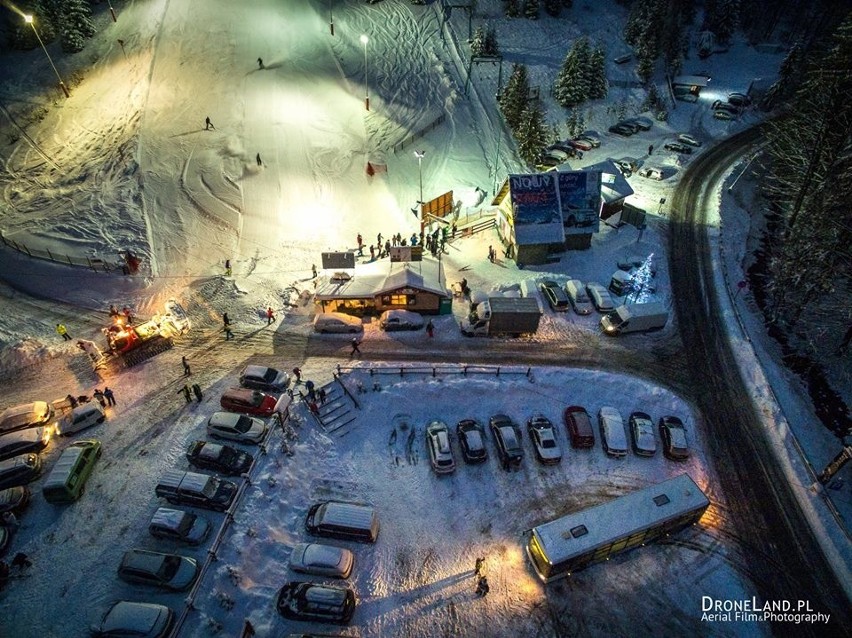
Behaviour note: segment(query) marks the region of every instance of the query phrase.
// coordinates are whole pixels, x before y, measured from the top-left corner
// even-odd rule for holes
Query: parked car
[[[590,282],[586,284],[586,289],[595,308],[600,312],[610,312],[616,307],[609,292],[605,287],[598,283],[594,282]]]
[[[566,408],[564,412],[564,418],[567,430],[572,447],[577,448],[590,448],[594,446],[595,440],[590,418],[588,412],[581,406],[574,405]]]
[[[571,156],[566,152],[552,146],[546,150],[544,154],[545,157],[549,156],[562,162],[567,161]]]
[[[350,588],[316,583],[295,581],[285,584],[278,593],[276,604],[278,612],[286,618],[294,620],[311,621],[341,624],[348,624],[354,612],[356,602],[354,593]]]
[[[424,327],[424,320],[421,314],[410,311],[399,309],[391,309],[383,312],[380,317],[379,324],[380,328],[386,331],[396,331],[419,330]]]
[[[554,157],[550,155],[544,154],[538,160],[535,165],[540,170],[550,170],[564,163],[564,161]]]
[[[486,461],[488,456],[485,444],[485,435],[483,427],[476,421],[472,419],[466,419],[461,421],[457,424],[456,429],[465,462],[472,464],[479,463]]]
[[[125,552],[118,569],[118,577],[127,582],[145,584],[173,591],[183,591],[189,588],[195,581],[199,572],[199,566],[196,560],[192,558],[174,554],[169,554],[139,549],[133,549]]]
[[[16,431],[0,436],[0,460],[8,459],[22,454],[31,453],[38,454],[48,446],[51,436],[53,430],[51,426],[47,426]]]
[[[615,165],[624,177],[630,177],[637,169],[638,165],[638,161],[636,158],[628,157],[624,157],[613,161]]]
[[[696,147],[700,147],[702,144],[701,142],[691,135],[687,134],[679,134],[677,139],[681,143]]]
[[[590,141],[580,138],[570,140],[566,140],[566,142],[576,149],[582,151],[591,151],[594,147]]]
[[[664,144],[664,149],[683,154],[691,154],[692,152],[691,147],[686,145],[679,142],[668,142]]]
[[[736,115],[724,110],[715,110],[713,116],[716,119],[723,120],[727,121],[736,120]]]
[[[728,103],[736,107],[745,107],[750,105],[752,101],[751,97],[746,94],[737,92],[733,92],[728,94],[727,99]]]
[[[653,120],[647,117],[643,116],[637,116],[629,119],[625,121],[636,126],[641,130],[646,131],[650,130],[653,126]]]
[[[740,111],[739,107],[720,100],[715,100],[710,107],[714,111],[725,111],[733,115],[738,115]]]
[[[99,623],[91,627],[91,633],[96,638],[164,638],[170,634],[174,619],[174,613],[170,608],[157,604],[123,601],[117,601],[105,612]]]
[[[31,492],[29,488],[25,486],[16,486],[0,490],[0,514],[7,512],[18,514],[25,509],[29,502],[31,497]]]
[[[610,133],[613,133],[621,136],[628,137],[634,134],[635,130],[631,127],[623,123],[619,123],[611,126],[608,129]]]
[[[502,465],[505,470],[509,470],[520,467],[524,456],[521,441],[520,430],[516,424],[508,416],[501,414],[490,417],[489,425],[494,438],[500,460]]]
[[[260,416],[269,416],[273,414],[278,400],[276,397],[257,390],[253,390],[245,388],[230,388],[224,392],[220,400],[220,404],[223,409],[233,412],[242,413]]]
[[[54,411],[52,407],[49,403],[42,401],[35,401],[37,402],[10,407],[3,411],[0,415],[0,434],[2,434],[16,430],[46,425],[53,419]]]
[[[629,128],[633,134],[639,133],[642,129],[637,122],[632,119],[628,118],[617,123],[617,125]]]
[[[320,333],[344,333],[353,334],[363,332],[363,323],[360,318],[342,313],[334,312],[321,313],[316,315],[313,322],[314,330]]]
[[[200,473],[173,470],[166,473],[160,480],[155,489],[157,496],[166,499],[173,504],[185,504],[220,511],[226,511],[233,501],[237,491],[237,485],[232,482],[209,475]]]
[[[164,507],[159,507],[155,512],[149,524],[149,533],[156,538],[176,541],[190,545],[200,545],[207,537],[211,528],[210,521],[194,513],[179,509]]]
[[[579,135],[575,138],[585,140],[591,143],[594,148],[599,148],[601,144],[600,134],[595,131],[585,131]]]
[[[262,421],[256,418],[231,412],[215,412],[209,419],[207,423],[207,434],[213,438],[231,440],[243,443],[259,444],[264,438],[267,431],[267,425]]]
[[[555,281],[547,280],[540,283],[539,288],[550,306],[552,310],[563,312],[568,310],[570,303],[567,293]]]
[[[541,463],[546,465],[557,464],[562,460],[562,452],[556,437],[555,430],[551,421],[545,417],[540,415],[536,415],[529,419],[527,425],[528,433],[532,441],[537,458]]]
[[[605,453],[611,456],[618,457],[623,457],[627,455],[627,440],[624,428],[624,424],[621,416],[617,409],[605,406],[600,408],[598,417],[601,436],[602,447]]]
[[[103,423],[106,417],[103,407],[96,400],[78,405],[60,419],[56,426],[56,433],[61,436],[69,435],[91,427],[97,424]]]
[[[642,167],[638,172],[638,176],[659,181],[660,181],[664,178],[662,170],[658,168],[648,167]]]
[[[654,435],[654,429],[651,417],[646,413],[637,411],[632,413],[629,418],[629,425],[631,433],[634,452],[640,456],[654,456],[656,452],[656,441]]]
[[[546,152],[552,150],[557,150],[561,151],[565,153],[570,157],[575,157],[577,149],[573,146],[565,142],[560,141],[553,144],[549,146],[546,150]]]
[[[243,370],[240,375],[239,380],[242,387],[255,389],[267,392],[284,392],[290,383],[289,375],[285,372],[272,368],[262,366],[248,365]]]
[[[229,446],[205,441],[197,440],[190,445],[186,453],[186,457],[190,464],[198,468],[212,470],[219,473],[231,476],[238,476],[248,471],[253,461],[252,455]]]
[[[317,543],[299,543],[294,546],[290,558],[290,568],[297,572],[333,578],[347,579],[350,575],[354,564],[354,555],[350,550]]]
[[[449,429],[445,423],[438,421],[433,421],[427,426],[425,435],[430,458],[430,462],[433,469],[436,473],[441,474],[452,473],[455,469],[455,463],[450,442],[449,433]]]
[[[663,452],[666,457],[673,460],[685,460],[689,458],[689,450],[686,435],[685,427],[681,419],[675,416],[664,416],[659,421],[659,429],[663,447]]]
[[[35,480],[41,475],[42,469],[42,459],[36,454],[31,453],[10,458],[0,462],[0,489],[8,488],[27,484]]]
[[[590,315],[594,308],[583,283],[578,280],[569,280],[565,285],[565,290],[571,304],[576,314],[581,315]]]

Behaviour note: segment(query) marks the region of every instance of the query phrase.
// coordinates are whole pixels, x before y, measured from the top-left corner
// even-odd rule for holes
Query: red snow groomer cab
[[[166,304],[166,315],[157,315],[152,319],[137,325],[128,325],[124,316],[115,316],[113,325],[103,330],[106,337],[109,356],[122,361],[124,367],[131,367],[173,347],[173,338],[189,330],[189,323],[183,310],[173,299]]]

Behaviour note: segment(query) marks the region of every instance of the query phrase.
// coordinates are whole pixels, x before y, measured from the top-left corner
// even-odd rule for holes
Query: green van
[[[77,500],[83,493],[86,482],[93,471],[95,463],[101,455],[101,443],[97,440],[81,440],[74,443],[64,450],[49,474],[42,489],[45,499],[52,503],[69,503]]]

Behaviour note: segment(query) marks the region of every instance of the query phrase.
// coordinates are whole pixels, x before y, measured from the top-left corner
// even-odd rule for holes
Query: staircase
[[[342,437],[349,433],[351,424],[356,420],[357,416],[353,409],[355,405],[351,398],[344,392],[340,382],[336,380],[322,387],[326,393],[326,400],[324,404],[318,404],[319,414],[314,416],[327,434],[333,434],[338,437]]]

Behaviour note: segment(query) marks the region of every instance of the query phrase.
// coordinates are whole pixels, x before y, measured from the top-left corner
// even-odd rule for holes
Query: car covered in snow
[[[724,110],[715,110],[712,116],[716,119],[728,121],[735,120],[737,119],[737,115]]]
[[[97,401],[91,401],[77,406],[59,420],[56,426],[56,434],[62,436],[66,436],[80,431],[104,422],[106,418],[104,409]]]
[[[242,413],[259,416],[271,416],[275,411],[278,400],[275,396],[256,390],[244,388],[230,388],[225,391],[220,399],[220,404],[223,409],[233,412]]]
[[[493,435],[502,467],[506,470],[520,467],[524,455],[522,447],[520,430],[509,416],[501,414],[490,417],[489,426]]]
[[[546,465],[557,464],[562,460],[562,452],[556,437],[555,429],[551,421],[542,415],[536,415],[529,419],[527,425],[528,433],[533,444],[536,456],[541,463]]]
[[[654,180],[659,181],[663,180],[664,176],[662,170],[658,168],[650,167],[644,167],[638,170],[638,176],[645,178]]]
[[[198,545],[204,541],[209,533],[211,526],[208,520],[194,513],[179,509],[164,507],[159,507],[155,512],[149,524],[149,533],[156,538],[176,541],[190,545]]]
[[[139,549],[131,549],[124,554],[118,569],[118,577],[126,582],[150,585],[173,591],[183,591],[187,589],[195,582],[199,572],[199,565],[194,558]]]
[[[576,149],[582,151],[591,151],[594,147],[591,141],[585,139],[579,138],[575,138],[577,139],[566,140],[566,142]]]
[[[267,392],[282,392],[286,389],[290,382],[289,375],[285,372],[269,367],[253,365],[247,365],[240,374],[239,380],[242,387],[260,390]]]
[[[210,470],[230,476],[238,476],[248,471],[253,461],[252,455],[229,446],[205,441],[194,441],[189,447],[185,455],[190,464],[198,468]]]
[[[565,290],[568,296],[570,302],[576,314],[581,315],[587,315],[593,313],[594,307],[583,284],[580,280],[573,279],[565,283]]]
[[[207,434],[216,439],[226,439],[242,443],[259,444],[265,436],[268,428],[264,422],[256,418],[231,412],[215,412],[209,419],[207,423]]]
[[[623,122],[635,125],[639,130],[646,131],[650,130],[653,126],[653,120],[647,117],[643,116],[637,116],[626,120]]]
[[[692,135],[683,133],[678,135],[677,141],[681,143],[689,145],[695,147],[699,147],[703,144]]]
[[[728,103],[736,107],[742,108],[747,106],[751,104],[752,100],[750,96],[746,94],[738,92],[733,92],[728,94],[727,99]]]
[[[595,148],[601,147],[601,137],[598,132],[589,130],[590,131],[585,131],[576,137],[575,139],[588,141]]]
[[[319,333],[342,333],[353,334],[363,332],[363,323],[360,318],[337,312],[327,312],[316,315],[313,322],[314,330]]]
[[[159,481],[155,489],[157,496],[163,498],[174,504],[184,504],[219,511],[226,511],[233,501],[238,488],[235,483],[209,475],[200,473],[170,470]]]
[[[30,453],[13,457],[0,462],[0,489],[8,488],[27,484],[35,480],[41,475],[43,464],[39,455]]]
[[[318,543],[297,543],[291,553],[289,565],[291,569],[297,572],[332,578],[346,579],[350,576],[354,563],[354,555],[350,550]]]
[[[0,514],[7,512],[19,513],[25,509],[31,498],[31,492],[29,488],[25,486],[16,486],[0,490]]]
[[[689,449],[686,436],[685,426],[679,417],[673,416],[665,416],[660,418],[659,423],[659,430],[663,446],[663,452],[666,457],[672,460],[678,460],[680,461],[689,459]]]
[[[47,447],[50,441],[53,429],[50,425],[46,427],[32,428],[13,432],[0,436],[0,460],[8,459],[22,454],[31,453],[39,453]]]
[[[656,442],[654,434],[654,428],[652,420],[650,416],[643,412],[638,411],[632,413],[629,418],[629,424],[634,452],[640,456],[654,456],[656,452]]]
[[[6,408],[0,415],[0,434],[6,433],[16,430],[46,425],[53,419],[54,411],[52,407],[49,403],[42,401],[35,402]]]
[[[423,317],[419,314],[414,312],[401,309],[391,309],[383,312],[379,320],[379,325],[382,330],[389,331],[406,331],[423,329],[424,323]]]
[[[601,284],[594,282],[590,282],[586,284],[586,290],[596,310],[600,312],[610,312],[615,308],[615,304],[608,290]]]
[[[441,474],[452,473],[455,469],[455,463],[450,441],[449,430],[446,424],[440,421],[433,421],[426,428],[426,440],[432,468],[436,473]]]
[[[123,601],[117,601],[105,612],[99,623],[91,627],[91,634],[96,638],[164,638],[169,635],[174,619],[174,612],[166,606],[158,604]]]
[[[276,601],[276,609],[284,618],[295,620],[342,624],[348,624],[355,610],[356,602],[354,593],[350,588],[317,583],[293,581],[285,584],[279,592]]]
[[[711,108],[714,112],[721,111],[727,112],[735,116],[739,114],[740,108],[732,103],[724,102],[721,100],[716,100],[712,103]]]
[[[690,154],[693,152],[691,147],[679,142],[668,142],[664,144],[664,149],[678,153],[683,154]]]
[[[488,456],[485,441],[485,432],[481,424],[472,419],[465,419],[458,422],[456,429],[462,451],[462,455],[465,461],[470,464],[482,463],[487,460]]]
[[[607,406],[600,407],[598,415],[599,427],[601,436],[602,448],[607,455],[614,457],[625,457],[628,452],[628,445],[623,420],[619,411],[615,408]]]
[[[609,132],[618,135],[626,137],[633,135],[637,131],[634,128],[624,123],[619,123],[609,127]]]

